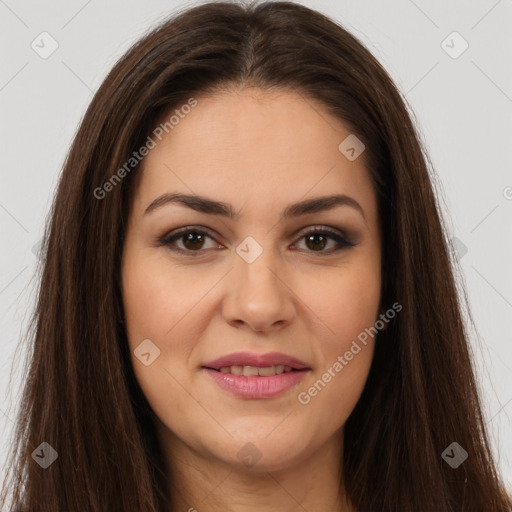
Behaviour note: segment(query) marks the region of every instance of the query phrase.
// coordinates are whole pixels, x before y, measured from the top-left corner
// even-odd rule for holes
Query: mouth
[[[203,372],[208,375],[220,390],[240,399],[251,400],[269,399],[285,393],[290,392],[300,384],[311,369],[302,361],[292,356],[276,352],[260,354],[244,352],[229,355],[207,363],[201,367]]]
[[[286,365],[278,365],[261,367],[234,365],[232,366],[225,366],[220,368],[202,367],[204,368],[221,373],[241,376],[250,377],[270,377],[281,374],[291,372],[304,371],[304,369],[300,370]]]
[[[227,355],[211,361],[205,362],[202,367],[223,373],[235,375],[241,375],[249,377],[254,376],[261,376],[266,377],[296,371],[307,369],[311,369],[305,362],[300,360],[293,356],[278,352],[271,352],[263,354],[259,354],[254,352],[240,352]]]

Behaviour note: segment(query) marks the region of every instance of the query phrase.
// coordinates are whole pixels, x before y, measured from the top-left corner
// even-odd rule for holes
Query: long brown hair
[[[372,366],[363,394],[345,425],[342,476],[348,497],[358,511],[447,512],[451,511],[506,512],[512,508],[492,458],[470,355],[462,301],[457,292],[454,262],[432,183],[432,167],[403,98],[382,66],[352,34],[320,13],[291,2],[248,4],[213,2],[179,12],[144,36],[119,60],[96,93],[84,117],[65,162],[42,248],[43,268],[31,334],[30,359],[3,498],[11,491],[13,508],[25,511],[165,511],[172,482],[155,435],[154,416],[134,377],[125,330],[120,285],[120,264],[130,197],[140,165],[133,166],[103,194],[98,192],[144,143],[161,117],[194,96],[224,88],[245,86],[288,89],[323,103],[365,143],[368,166],[376,188],[383,235],[383,309],[398,301],[404,309],[377,339]],[[468,453],[468,458],[455,470],[440,455],[454,441]],[[31,455],[45,441],[58,452],[58,459],[44,470]]]

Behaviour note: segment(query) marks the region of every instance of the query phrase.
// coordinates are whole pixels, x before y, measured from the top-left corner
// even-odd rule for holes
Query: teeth
[[[261,376],[272,376],[276,374],[281,374],[284,368],[281,364],[280,366],[274,366],[259,368],[257,373]]]
[[[245,366],[243,368],[243,375],[248,377],[251,376],[258,376],[259,374],[259,370],[257,367]]]
[[[235,375],[254,376],[263,376],[267,377],[281,374],[284,372],[289,372],[293,370],[290,366],[280,365],[275,366],[263,367],[242,366],[238,366],[224,367],[219,370],[222,373],[230,373]]]

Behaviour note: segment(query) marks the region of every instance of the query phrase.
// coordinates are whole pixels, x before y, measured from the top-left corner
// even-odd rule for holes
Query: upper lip
[[[242,366],[265,367],[281,365],[288,366],[298,370],[309,369],[308,365],[302,361],[294,357],[282,353],[274,352],[263,354],[259,354],[247,352],[239,352],[218,358],[203,365],[203,367],[218,370],[225,367],[234,366]]]

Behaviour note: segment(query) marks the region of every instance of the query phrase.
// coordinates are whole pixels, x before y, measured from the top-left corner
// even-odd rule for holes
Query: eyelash
[[[183,237],[184,235],[192,233],[206,236],[210,238],[214,239],[211,233],[203,229],[199,229],[192,227],[187,227],[176,232],[165,235],[158,240],[159,245],[168,247],[171,251],[182,254],[188,257],[197,257],[202,252],[206,251],[203,249],[199,249],[195,251],[191,250],[178,248],[173,246],[174,242]],[[314,251],[310,250],[305,252],[318,253],[324,253],[329,254],[336,253],[342,250],[351,248],[356,245],[348,240],[337,231],[327,227],[316,226],[312,229],[302,234],[299,240],[306,238],[308,236],[316,234],[325,235],[338,243],[339,247],[326,251],[322,250],[318,251]]]

